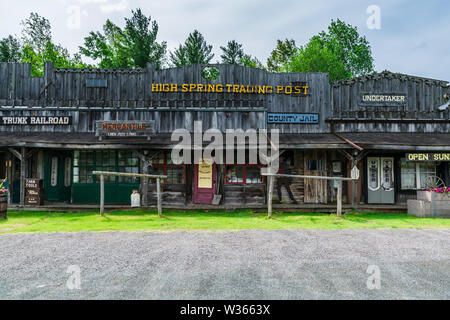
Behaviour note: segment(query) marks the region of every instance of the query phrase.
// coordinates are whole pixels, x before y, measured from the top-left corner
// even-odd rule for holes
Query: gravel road
[[[210,232],[130,233],[111,232],[103,233],[67,233],[0,235],[0,299],[264,299],[450,299],[450,230],[347,230],[333,231],[311,230],[285,230],[269,231],[252,230],[237,232]],[[380,270],[380,288],[376,289],[376,270]],[[78,290],[77,274],[78,266],[80,271]],[[369,266],[370,271],[375,272],[372,277],[367,272]]]

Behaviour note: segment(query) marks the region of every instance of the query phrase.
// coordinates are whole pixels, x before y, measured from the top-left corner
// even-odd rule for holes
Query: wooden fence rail
[[[275,182],[275,178],[284,178],[305,179],[328,180],[336,181],[338,182],[337,203],[337,215],[342,217],[342,181],[353,181],[358,179],[338,177],[316,176],[296,175],[278,174],[274,174],[266,173],[262,172],[261,174],[268,177],[268,186],[269,184],[268,191],[267,199],[268,205],[268,214],[269,220],[272,216],[272,205],[273,189]]]
[[[149,179],[147,178],[152,178],[157,180],[157,201],[158,215],[162,218],[162,210],[161,187],[161,179],[167,179],[167,176],[161,175],[138,174],[130,173],[109,172],[101,171],[93,171],[92,174],[96,175],[100,175],[100,213],[103,217],[104,213],[104,201],[105,197],[104,190],[104,176],[115,176],[144,178]]]

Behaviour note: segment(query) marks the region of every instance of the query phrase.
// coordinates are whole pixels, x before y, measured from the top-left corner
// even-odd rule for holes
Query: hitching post
[[[342,215],[342,180],[338,180],[337,183],[338,181],[337,199],[337,214],[340,218]]]
[[[268,196],[268,218],[271,219],[272,215],[272,207],[273,189],[275,177],[270,175],[268,177],[269,181]]]
[[[161,192],[160,179],[158,176],[157,181],[157,202],[158,214],[161,218],[162,216],[162,211],[161,196]]]
[[[103,217],[104,215],[104,201],[105,203],[104,194],[104,175],[100,175],[100,213]]]

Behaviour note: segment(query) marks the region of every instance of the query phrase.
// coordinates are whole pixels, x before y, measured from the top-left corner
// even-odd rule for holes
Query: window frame
[[[119,165],[119,152],[129,152],[133,155],[134,150],[74,150],[73,156],[72,167],[72,185],[95,185],[100,183],[97,180],[98,175],[90,174],[80,175],[81,168],[85,168],[87,170],[88,167],[92,167],[94,169],[91,171],[105,171],[104,168],[114,168],[114,172],[121,172],[119,168],[131,167],[138,168],[138,173],[140,173],[140,162],[138,157],[138,162],[136,166],[132,166],[128,165],[123,166]],[[109,181],[105,178],[105,184],[110,185],[135,186],[140,184],[139,177],[137,183],[124,182],[120,182],[120,177],[116,176],[111,176],[115,181]],[[114,165],[109,164],[111,163],[105,164],[103,161],[103,156],[104,152],[114,152]],[[91,151],[93,155],[92,164],[88,163],[87,156],[82,164],[81,161],[81,153],[85,153],[86,157]],[[81,176],[85,176],[87,179],[89,176],[92,178],[92,182],[79,182]],[[101,164],[98,164],[97,154],[101,154],[102,159]],[[75,153],[79,151],[80,155],[77,160]],[[75,174],[75,168],[78,168],[78,174]],[[75,176],[79,177],[78,178],[78,182],[75,182]]]
[[[164,163],[160,163],[154,164],[152,163],[151,167],[158,168],[163,168],[163,175],[167,176],[168,178],[168,168],[183,168],[183,182],[181,183],[172,183],[174,182],[169,183],[168,180],[170,178],[163,179],[162,184],[169,185],[185,185],[186,183],[186,166],[185,164],[179,165],[173,163],[169,164],[168,163],[168,156],[169,152],[165,151],[164,151],[160,153],[162,153],[164,157]],[[154,185],[152,184],[156,184],[156,179],[149,179],[149,184]]]
[[[261,175],[262,181],[263,182],[257,183],[247,183],[247,168],[251,167],[252,168],[262,168],[265,166],[258,164],[225,164],[224,173],[225,177],[225,181],[224,181],[226,185],[261,185],[265,184],[265,177]],[[243,176],[242,178],[243,182],[229,182],[227,178],[228,167],[242,167],[243,169]]]
[[[425,188],[422,188],[421,185],[422,184],[421,177],[422,172],[421,167],[422,162],[414,162],[415,168],[415,173],[414,171],[415,177],[415,188],[404,188],[403,186],[402,173],[402,164],[403,162],[407,162],[405,158],[401,158],[400,161],[400,189],[403,191],[416,191],[425,190]],[[437,175],[437,166],[436,162],[430,162],[433,164],[434,168],[434,175]]]

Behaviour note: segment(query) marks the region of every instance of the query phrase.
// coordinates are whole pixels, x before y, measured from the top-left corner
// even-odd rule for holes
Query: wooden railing
[[[107,172],[104,171],[93,171],[92,174],[96,175],[100,175],[100,213],[103,217],[104,213],[104,204],[105,200],[104,183],[104,176],[115,176],[145,178],[147,179],[152,178],[157,180],[157,201],[158,215],[162,218],[162,210],[161,187],[161,179],[167,179],[167,176],[161,175],[136,174],[132,173]]]

